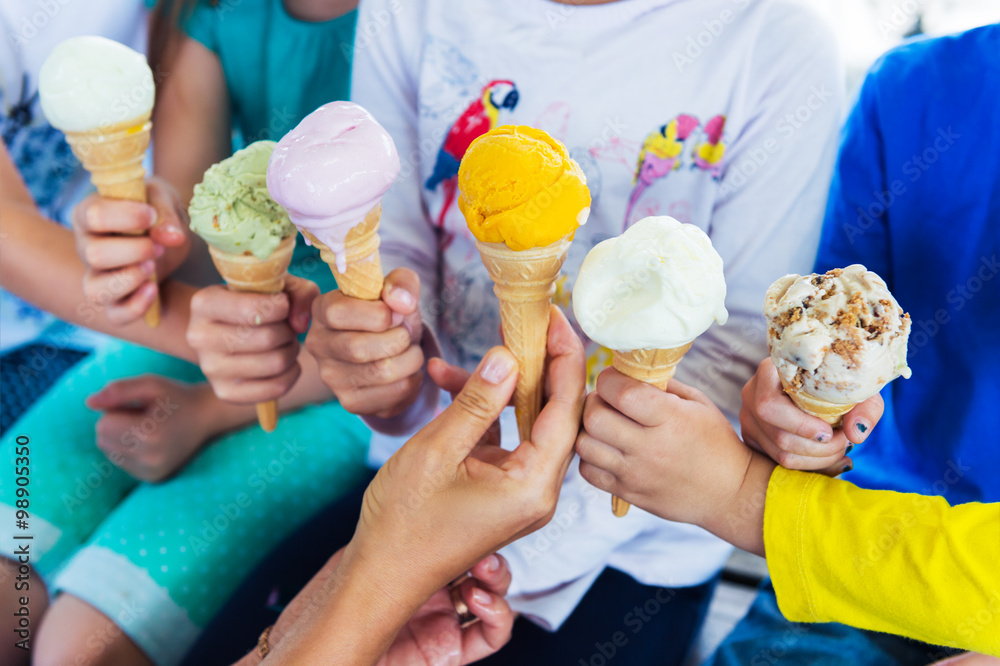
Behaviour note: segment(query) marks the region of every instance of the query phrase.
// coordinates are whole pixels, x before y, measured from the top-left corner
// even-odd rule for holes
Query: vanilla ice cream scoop
[[[145,116],[153,109],[155,93],[153,75],[143,55],[115,41],[97,36],[83,36],[65,40],[54,49],[41,68],[39,76],[39,93],[43,112],[51,125],[65,132],[87,132]]]
[[[859,263],[841,269],[834,269],[822,275],[787,275],[774,282],[766,293],[764,311],[768,324],[768,334],[771,357],[787,390],[799,391],[820,400],[843,405],[854,404],[870,398],[896,377],[910,378],[911,372],[906,362],[907,344],[911,323],[880,277]]]
[[[722,260],[706,234],[696,226],[682,223],[666,215],[643,218],[618,237],[601,242],[590,251],[583,263],[573,290],[573,307],[578,323],[592,340],[612,350],[671,349],[688,344],[710,327],[714,320],[723,325],[729,317],[724,305],[726,290]]]

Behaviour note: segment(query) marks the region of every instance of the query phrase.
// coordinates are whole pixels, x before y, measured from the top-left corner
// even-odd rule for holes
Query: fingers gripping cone
[[[544,388],[543,379],[551,301],[559,275],[570,245],[570,238],[564,238],[550,245],[521,251],[512,250],[502,243],[477,243],[482,260],[494,284],[494,291],[500,302],[501,318],[505,344],[519,362],[519,374],[514,395],[514,404],[521,441],[530,440],[532,428],[540,412]]]
[[[670,380],[674,375],[678,364],[690,348],[692,343],[677,348],[653,350],[614,351],[612,363],[613,367],[624,375],[651,385],[661,390],[665,390]],[[615,516],[622,517],[626,515],[630,507],[629,503],[613,495],[612,500],[612,508]]]
[[[784,390],[798,407],[803,411],[826,422],[834,428],[839,427],[842,423],[843,415],[850,411],[858,403],[842,404],[834,403],[819,399],[787,383],[782,376],[782,383]]]
[[[320,250],[321,259],[331,268],[341,292],[350,297],[372,301],[380,299],[383,286],[384,278],[378,250],[380,243],[378,232],[382,204],[377,204],[367,214],[364,220],[350,230],[345,241],[346,268],[342,274],[338,269],[335,253],[308,231],[300,229],[309,242]]]
[[[249,252],[238,254],[224,252],[209,244],[209,248],[214,264],[232,291],[268,294],[276,294],[283,291],[288,268],[291,262],[295,244],[295,235],[284,239],[281,243],[266,260],[260,260]],[[259,423],[265,432],[271,432],[276,428],[278,420],[278,400],[256,404]]]
[[[146,202],[145,172],[142,161],[150,142],[151,125],[150,112],[135,119],[83,132],[65,132],[66,138],[74,153],[91,175],[91,179],[101,196],[109,198]],[[158,327],[160,320],[160,303],[158,295],[143,317],[149,327]],[[149,279],[153,284],[157,283],[155,272]],[[134,235],[143,235],[142,231]]]

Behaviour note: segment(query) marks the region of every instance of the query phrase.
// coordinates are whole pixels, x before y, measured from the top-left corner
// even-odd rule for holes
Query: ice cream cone
[[[363,221],[351,229],[345,240],[346,270],[342,273],[338,268],[335,253],[308,231],[300,230],[313,246],[320,250],[321,259],[331,268],[341,292],[353,298],[374,301],[381,297],[384,279],[378,250],[380,242],[378,231],[381,209],[380,202],[370,210]]]
[[[565,237],[550,245],[521,251],[514,251],[502,243],[488,243],[476,241],[482,260],[494,284],[494,291],[499,300],[505,344],[519,362],[519,373],[514,395],[514,403],[520,439],[529,441],[534,423],[541,409],[551,299],[555,292],[555,285],[568,252],[570,237]]]
[[[108,198],[146,202],[145,173],[142,161],[150,142],[151,125],[150,112],[138,118],[84,132],[65,132],[66,138],[76,156],[91,175],[91,180],[101,195]],[[150,327],[158,327],[160,319],[160,304],[158,296],[143,317]],[[150,276],[150,281],[157,284],[156,274]]]
[[[285,238],[266,260],[259,259],[249,252],[238,254],[223,252],[210,245],[209,248],[214,264],[232,291],[272,294],[281,292],[284,287],[287,270],[290,265],[295,245],[295,235]],[[264,432],[271,432],[276,428],[278,417],[277,399],[267,402],[257,404],[258,419]]]
[[[800,389],[791,386],[782,378],[783,387],[786,393],[801,410],[826,422],[834,428],[840,427],[843,415],[850,411],[858,403],[844,404],[834,403],[819,399],[806,393]]]
[[[670,380],[673,376],[680,361],[690,348],[693,343],[689,343],[680,347],[668,349],[637,350],[627,351],[614,351],[612,363],[613,367],[626,376],[649,384],[661,390],[665,390]],[[612,508],[615,516],[622,517],[626,515],[630,507],[629,503],[613,495],[612,500]]]

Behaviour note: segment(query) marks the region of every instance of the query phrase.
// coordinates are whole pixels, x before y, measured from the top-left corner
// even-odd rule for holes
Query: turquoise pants
[[[263,557],[287,536],[364,477],[369,430],[334,401],[282,416],[276,431],[266,434],[255,424],[212,441],[176,476],[157,485],[139,482],[109,462],[95,445],[95,427],[100,414],[84,407],[84,399],[113,380],[151,373],[186,382],[204,381],[197,366],[132,345],[116,344],[75,366],[13,426],[0,443],[0,554],[10,557],[19,543],[12,539],[16,517],[16,439],[27,437],[30,443],[30,523],[32,564],[54,592],[70,593],[92,605],[119,624],[157,665],[177,664],[205,626]]]

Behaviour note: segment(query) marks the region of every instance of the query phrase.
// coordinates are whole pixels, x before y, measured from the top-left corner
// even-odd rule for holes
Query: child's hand
[[[591,484],[666,519],[705,525],[726,510],[739,490],[752,453],[740,440],[724,416],[702,393],[673,379],[666,392],[623,375],[609,367],[598,377],[596,391],[587,397],[582,429],[575,447],[581,458],[580,473]]]
[[[207,384],[190,385],[178,383],[160,376],[147,375],[113,382],[86,399],[86,405],[91,409],[105,412],[96,425],[97,445],[111,462],[138,479],[149,482],[159,482],[174,474],[215,434],[212,425],[212,406],[216,400]]]
[[[742,405],[740,415],[742,435],[747,444],[761,451],[783,466],[789,469],[820,471],[834,476],[851,468],[852,462],[847,456],[856,444],[862,443],[882,416],[884,404],[880,394],[860,403],[844,416],[842,427],[835,430],[827,423],[800,410],[784,392],[776,369],[770,359],[765,359],[742,391]]]
[[[418,398],[423,378],[424,354],[421,348],[422,324],[418,306],[420,291],[420,279],[412,270],[400,268],[391,272],[386,278],[381,301],[366,301],[347,297],[338,290],[322,295],[313,305],[314,322],[306,341],[306,347],[318,362],[322,379],[335,395],[345,409],[355,414],[389,418],[402,412]]]
[[[78,253],[87,269],[84,281],[84,292],[90,301],[105,308],[109,321],[124,325],[141,318],[155,300],[158,286],[148,281],[155,270],[158,281],[165,279],[182,263],[190,248],[187,213],[175,188],[161,180],[152,177],[147,183],[148,204],[103,198],[96,194],[89,196],[74,208],[72,219]],[[139,236],[128,235],[142,232]]]
[[[219,398],[232,403],[258,403],[280,398],[291,389],[301,372],[297,357],[299,350],[297,335],[308,330],[312,304],[320,291],[313,282],[288,275],[284,291],[277,294],[236,293],[220,285],[202,289],[191,299],[191,316],[187,333],[188,344],[195,350],[201,368]]]

